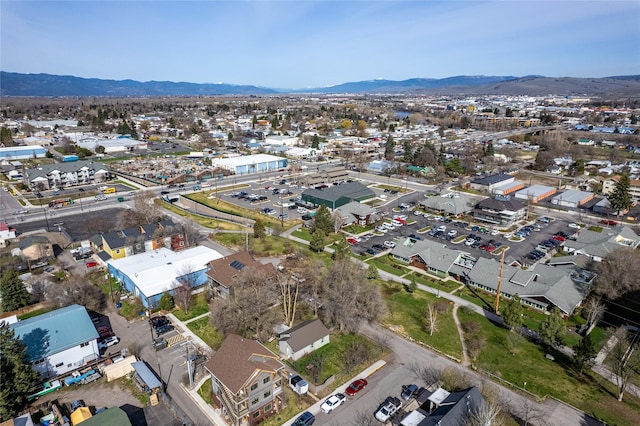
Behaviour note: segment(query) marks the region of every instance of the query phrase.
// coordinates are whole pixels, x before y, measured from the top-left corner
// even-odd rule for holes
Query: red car
[[[96,267],[98,266],[97,262],[89,261],[91,262],[87,262],[86,265],[87,268]]]
[[[618,223],[615,221],[613,220],[603,219],[599,222],[602,224],[612,226],[616,226]]]
[[[349,238],[348,237],[347,242],[352,245],[356,245],[358,241],[353,238]]]
[[[555,235],[551,238],[557,241],[562,242],[566,241],[566,238],[562,236],[558,235]]]
[[[367,380],[363,379],[357,379],[349,385],[345,391],[345,394],[352,397],[353,396],[360,391],[368,384]]]

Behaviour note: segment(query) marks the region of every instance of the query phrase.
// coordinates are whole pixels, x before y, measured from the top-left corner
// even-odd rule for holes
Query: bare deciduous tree
[[[355,419],[353,423],[354,426],[376,426],[380,424],[374,417],[370,411],[366,410],[360,410],[356,412]]]
[[[444,374],[442,370],[430,365],[420,365],[416,363],[411,363],[408,367],[418,379],[422,380],[425,384],[427,388],[431,388],[440,386],[444,378]]]
[[[632,351],[631,343],[627,335],[627,330],[624,328],[620,328],[616,333],[616,335],[618,342],[610,353],[613,373],[615,374],[615,378],[618,394],[618,400],[622,401],[623,397],[633,373],[640,365],[640,358],[637,356],[633,356]]]
[[[495,403],[490,403],[485,400],[480,402],[479,406],[469,414],[464,423],[465,426],[501,426],[505,424],[505,422],[500,405]]]
[[[292,327],[295,319],[300,283],[300,279],[296,276],[287,276],[284,274],[279,274],[278,281],[280,292],[282,309],[283,307],[284,320],[288,327]]]
[[[143,191],[136,191],[134,198],[134,204],[136,212],[138,213],[145,222],[143,223],[151,223],[156,220],[161,216],[159,207],[155,203],[156,195],[151,191],[145,190]]]
[[[189,310],[193,301],[193,288],[198,285],[197,278],[195,274],[195,266],[188,264],[186,264],[178,271],[177,286],[174,291],[174,301],[178,307],[188,313]]]
[[[436,303],[428,303],[425,312],[426,327],[431,337],[438,330],[438,326],[439,322],[438,316],[439,312],[435,304]]]
[[[62,307],[77,304],[84,306],[88,309],[98,312],[102,311],[106,304],[106,296],[99,287],[95,286],[81,277],[70,276],[62,282],[48,285],[45,290],[45,299]]]
[[[621,248],[606,256],[603,261],[598,263],[597,267],[597,271],[599,275],[596,281],[595,291],[611,300],[626,293],[636,290],[640,288],[640,282],[637,278],[640,274],[640,251],[630,248]]]
[[[585,305],[584,308],[586,314],[587,328],[586,334],[589,334],[590,332],[596,325],[601,318],[605,311],[605,306],[601,303],[600,298],[593,297],[588,300]]]

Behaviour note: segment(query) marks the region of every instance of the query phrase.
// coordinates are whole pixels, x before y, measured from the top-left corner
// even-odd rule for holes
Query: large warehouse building
[[[257,173],[277,170],[282,169],[287,167],[287,159],[285,158],[264,154],[257,154],[253,155],[249,155],[229,158],[212,159],[212,163],[213,167],[220,167],[230,171],[238,175]]]
[[[177,252],[164,248],[119,259],[108,261],[108,269],[110,274],[121,283],[124,288],[135,296],[140,298],[143,305],[148,308],[157,307],[162,293],[167,292],[173,295],[176,288],[180,286],[180,282],[188,282],[192,289],[205,285],[208,281],[206,273],[209,268],[208,263],[223,256],[216,251],[203,246],[198,246],[193,248]]]
[[[322,189],[307,189],[302,194],[302,200],[318,205],[324,205],[333,210],[346,204],[353,201],[363,201],[375,197],[375,192],[359,182],[350,182],[340,185],[332,186]]]
[[[39,158],[45,158],[47,150],[41,146],[35,145],[30,146],[22,146],[0,147],[0,160],[17,160]]]

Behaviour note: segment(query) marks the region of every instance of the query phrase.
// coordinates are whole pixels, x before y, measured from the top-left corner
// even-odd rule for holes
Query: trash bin
[[[116,302],[115,305],[117,309],[120,309],[122,305],[122,303],[120,302]]]

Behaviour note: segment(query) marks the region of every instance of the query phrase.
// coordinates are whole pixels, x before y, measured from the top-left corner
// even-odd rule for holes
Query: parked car
[[[98,266],[97,262],[91,261],[90,262],[86,262],[85,266],[88,268],[96,267]]]
[[[314,424],[315,420],[315,418],[313,414],[307,411],[305,411],[293,422],[291,426],[310,426]]]
[[[375,244],[371,247],[376,250],[381,251],[385,250],[385,247],[381,244]]]
[[[376,225],[375,230],[382,233],[386,233],[387,231],[387,229],[381,226],[377,226]]]
[[[161,315],[157,316],[154,316],[149,318],[149,322],[152,326],[152,327],[156,328],[163,325],[168,324],[170,323],[169,319],[165,316]]]
[[[352,397],[357,393],[359,392],[366,387],[368,383],[367,380],[363,379],[357,379],[349,385],[345,391],[346,395]]]
[[[336,408],[340,406],[345,403],[346,399],[345,395],[341,393],[337,393],[332,395],[323,402],[320,407],[321,411],[328,414],[332,412]]]
[[[156,334],[159,336],[166,333],[171,331],[174,329],[173,325],[169,324],[164,324],[166,325],[163,325],[156,327]]]
[[[384,243],[383,243],[385,247],[389,248],[393,248],[397,245],[394,242],[390,241],[384,241]]]
[[[376,250],[372,248],[368,248],[366,251],[367,253],[371,255],[375,255],[378,254],[378,250],[377,252]]]
[[[111,346],[118,344],[121,340],[116,336],[111,336],[102,341],[103,342],[98,343],[98,348],[101,349],[105,349]]]
[[[457,231],[453,229],[449,231],[447,235],[451,237],[454,237],[457,233]]]
[[[418,390],[418,386],[414,384],[410,384],[402,387],[401,397],[405,400],[409,400]]]
[[[168,347],[168,343],[166,339],[162,338],[158,338],[153,340],[153,348],[157,351],[161,350],[167,347]]]
[[[387,422],[390,418],[394,416],[397,411],[402,407],[402,402],[398,398],[389,396],[385,400],[379,407],[376,411],[374,416],[378,420],[382,422]]]
[[[575,223],[572,223],[568,224],[569,227],[575,229],[581,229],[580,225],[579,225]]]

